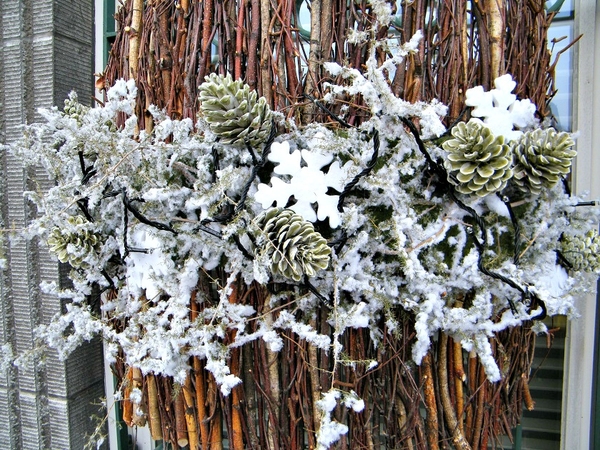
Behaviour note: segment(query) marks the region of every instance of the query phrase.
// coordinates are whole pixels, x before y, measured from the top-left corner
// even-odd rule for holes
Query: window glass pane
[[[555,70],[555,87],[558,91],[551,102],[551,109],[556,119],[559,129],[570,132],[572,123],[572,79],[573,57],[573,49],[570,48],[559,55],[560,51],[565,49],[573,40],[573,23],[570,19],[566,21],[555,21],[549,29],[548,38],[550,47],[553,53],[553,62],[558,55],[559,57]]]

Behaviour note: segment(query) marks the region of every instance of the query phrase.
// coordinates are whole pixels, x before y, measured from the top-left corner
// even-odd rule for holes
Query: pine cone
[[[449,153],[445,165],[446,169],[450,172],[449,181],[457,185],[457,190],[464,194],[474,194],[480,197],[505,189],[508,181],[512,176],[510,147],[504,143],[504,138],[500,136],[495,137],[487,127],[478,121],[471,120],[467,123],[461,122],[452,129],[453,138],[446,141],[441,145]]]
[[[201,103],[200,108],[212,131],[226,144],[238,144],[249,143],[252,147],[256,147],[268,139],[272,126],[272,113],[264,97],[258,98],[256,91],[252,91],[248,85],[239,80],[233,81],[231,75],[224,77],[213,73],[206,77],[206,82],[201,85],[199,97]]]
[[[515,163],[514,168],[514,181],[522,190],[536,195],[540,194],[542,188],[553,188],[560,180],[561,176],[569,173],[573,157],[577,154],[572,148],[574,143],[568,133],[562,132],[558,133],[552,127],[544,130],[540,129],[524,133],[515,143],[513,150]]]
[[[563,237],[562,243],[562,254],[571,265],[573,270],[577,271],[596,272],[600,271],[600,238],[596,230],[592,229],[584,235],[571,235]]]
[[[257,218],[257,222],[267,240],[266,249],[271,255],[271,273],[279,274],[299,282],[303,275],[314,276],[317,270],[326,268],[329,263],[331,250],[322,235],[314,230],[313,224],[307,221],[291,210],[280,208],[273,208],[266,211]]]
[[[53,228],[48,239],[49,249],[56,254],[59,260],[64,263],[70,263],[71,267],[78,268],[84,265],[83,259],[89,253],[95,250],[100,242],[100,238],[97,234],[85,229],[79,227],[87,222],[82,216],[68,217],[69,223],[75,227],[80,228],[75,232],[66,232],[57,226]],[[76,248],[76,253],[70,253],[68,248],[70,244]]]
[[[77,122],[80,126],[82,123],[82,117],[88,112],[89,108],[79,103],[77,94],[74,91],[69,94],[68,98],[64,100],[64,114],[77,120]]]

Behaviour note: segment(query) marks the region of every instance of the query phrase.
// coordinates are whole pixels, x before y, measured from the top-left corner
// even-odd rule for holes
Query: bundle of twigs
[[[193,368],[184,385],[175,384],[171,379],[152,375],[142,377],[139,371],[119,363],[115,366],[123,391],[123,419],[130,426],[149,426],[154,439],[169,441],[175,446],[208,449],[303,449],[316,447],[314,431],[319,427],[320,412],[316,405],[323,391],[332,386],[356,392],[366,402],[365,410],[358,414],[345,409],[336,411],[336,420],[349,426],[350,431],[338,444],[339,448],[393,448],[430,449],[445,448],[450,441],[457,448],[485,448],[496,443],[500,436],[509,435],[521,416],[523,406],[533,408],[528,389],[528,380],[533,354],[534,333],[526,328],[514,328],[498,334],[491,342],[504,378],[494,385],[487,380],[482,364],[474,354],[465,354],[461,345],[442,333],[420,367],[411,362],[410,349],[414,339],[414,317],[399,309],[395,312],[403,328],[385,336],[383,344],[375,348],[366,330],[355,329],[346,331],[344,344],[348,361],[376,361],[380,364],[371,371],[359,364],[352,368],[341,366],[334,371],[328,354],[309,345],[290,332],[285,333],[285,347],[274,354],[263,341],[255,341],[232,350],[229,364],[232,374],[243,378],[243,384],[235,387],[230,396],[223,396],[210,373],[205,370],[203,361],[194,357],[190,364]],[[278,287],[238,284],[230,296],[230,301],[249,304],[266,315],[274,315],[289,302],[280,301],[281,306],[269,307],[269,291]],[[214,307],[218,300],[211,297],[209,280],[206,276],[191,301],[191,318],[197,318],[199,308]],[[328,333],[327,314],[324,310],[317,319],[317,330]],[[137,387],[144,393],[141,402],[134,405],[129,398],[130,390]]]
[[[171,442],[174,446],[209,449],[300,449],[316,447],[314,431],[319,427],[320,412],[316,404],[322,392],[333,385],[355,391],[367,404],[362,414],[339,410],[335,419],[349,427],[338,448],[391,448],[426,449],[448,448],[450,442],[457,448],[488,448],[517,424],[524,404],[531,407],[528,385],[533,349],[533,333],[525,326],[498,333],[491,343],[504,378],[497,384],[488,383],[481,362],[442,332],[420,367],[411,362],[410,349],[415,337],[413,316],[400,308],[395,312],[403,328],[385,336],[383,344],[375,348],[365,330],[349,330],[344,337],[348,361],[378,361],[376,369],[333,367],[328,354],[309,345],[290,332],[285,332],[285,347],[276,354],[262,341],[255,341],[231,351],[230,370],[244,381],[226,397],[221,395],[212,376],[203,368],[203,361],[193,358],[190,375],[184,385],[176,385],[169,379],[151,375],[143,377],[138,371],[118,363],[115,368],[124,388],[124,420],[129,425],[143,425],[146,418],[154,438]],[[348,30],[371,30],[376,19],[368,1],[312,0],[309,33],[300,29],[297,0],[179,0],[127,0],[116,15],[119,29],[102,82],[107,88],[118,78],[134,77],[140,90],[136,112],[141,130],[153,127],[148,107],[154,104],[175,118],[196,118],[198,86],[209,72],[228,73],[242,79],[266,98],[271,107],[303,124],[313,121],[329,122],[333,117],[317,108],[310,98],[320,99],[326,90],[323,83],[335,81],[323,70],[322,62],[331,61],[361,69],[368,54],[368,43],[349,43]],[[548,103],[552,90],[551,64],[545,36],[553,15],[546,13],[543,0],[511,1],[416,0],[403,3],[390,27],[380,28],[376,37],[408,41],[418,29],[425,34],[417,52],[399,64],[389,82],[397,96],[410,101],[437,99],[450,107],[446,121],[451,124],[463,114],[466,89],[480,84],[488,89],[496,76],[508,72],[518,81],[516,94],[537,104],[540,116],[549,114]],[[277,291],[277,286],[245,285],[239,283],[230,296],[230,301],[250,304],[263,315],[277,316],[277,307],[268,306],[270,293]],[[204,274],[195,296],[190,299],[190,316],[194,320],[200,310],[218,302],[209,280],[225,280],[225,274]],[[352,126],[361,122],[367,113],[359,98],[344,98],[330,108],[334,115],[344,105],[349,107],[345,117]],[[323,334],[330,332],[325,309],[312,324]],[[139,404],[133,405],[127,392],[136,387],[144,393]],[[387,57],[382,46],[377,56],[382,60]]]
[[[232,0],[214,1],[128,0],[119,11],[116,18],[120,30],[112,47],[108,64],[100,83],[109,88],[117,78],[134,77],[140,87],[137,113],[142,128],[150,123],[147,107],[152,104],[165,109],[170,116],[195,118],[197,110],[197,89],[209,72],[230,73],[244,81],[266,98],[272,108],[297,118],[299,124],[313,119],[303,114],[308,111],[315,115],[314,106],[304,95],[321,98],[324,83],[333,81],[321,66],[323,62],[330,61],[360,69],[368,55],[368,42],[348,43],[348,30],[364,31],[372,28],[375,20],[368,2],[349,2],[338,0],[310,1],[311,13],[310,34],[300,27],[297,8],[300,3],[293,0]],[[545,118],[552,84],[550,55],[547,49],[547,31],[554,14],[547,13],[541,0],[531,2],[484,0],[475,2],[416,0],[404,3],[390,26],[380,29],[376,38],[390,37],[406,43],[419,29],[425,33],[418,52],[400,64],[390,82],[397,96],[412,101],[437,99],[451,108],[447,119],[452,123],[464,108],[465,90],[478,84],[487,89],[499,74],[511,73],[517,81],[517,97],[531,99],[538,107],[540,115]],[[352,108],[348,121],[352,124],[361,119],[360,99],[346,99]],[[379,49],[381,60],[387,56]]]

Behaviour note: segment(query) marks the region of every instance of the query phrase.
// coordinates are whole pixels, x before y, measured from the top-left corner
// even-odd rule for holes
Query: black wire
[[[572,270],[573,269],[573,265],[565,256],[560,250],[555,250],[558,260],[563,264],[570,270]]]
[[[513,226],[514,237],[513,244],[514,246],[513,263],[518,266],[520,259],[520,253],[521,241],[520,237],[521,232],[519,224],[509,199],[499,194],[497,194],[507,208],[509,213],[510,218]]]
[[[102,269],[101,272],[101,273],[105,279],[106,279],[109,284],[109,286],[104,290],[109,289],[114,289],[115,287],[114,283],[112,279],[106,271],[106,269]]]
[[[124,200],[123,201],[123,236],[124,254],[123,258],[126,258],[129,254],[129,250],[127,234],[128,226],[128,212],[127,207]],[[122,193],[122,198],[125,199],[125,192]]]
[[[443,166],[433,160],[426,148],[424,143],[421,139],[418,131],[415,125],[409,120],[403,117],[399,118],[410,130],[417,143],[419,149],[424,156],[430,168],[434,173],[438,175],[441,184],[447,184],[449,188],[454,189],[447,180],[447,173]]]
[[[340,251],[347,241],[348,237],[346,229],[342,229],[340,236],[336,239],[330,242],[328,242],[328,246],[334,248],[336,252],[338,255]]]
[[[438,140],[447,136],[451,134],[451,130],[460,122],[462,121],[462,118],[467,111],[468,107],[466,105],[454,121],[447,129],[443,134],[439,136],[439,137],[435,139]]]
[[[97,171],[91,167],[90,167],[84,175],[84,176],[82,179],[81,184],[84,185],[88,183],[91,178],[95,175],[96,175]]]
[[[326,107],[319,101],[313,97],[308,94],[304,93],[303,96],[311,101],[322,110],[336,121],[346,128],[350,128],[353,126],[338,116]]]
[[[76,201],[76,203],[80,210],[89,222],[94,222],[94,220],[92,216],[89,211],[88,204],[88,199],[86,196],[85,198],[81,198]]]
[[[246,147],[251,156],[254,167],[255,166],[259,164],[256,154],[249,142],[246,142]]]
[[[202,231],[212,235],[220,239],[222,239],[222,234],[218,231],[211,228],[201,223],[192,229],[195,231]]]
[[[217,180],[217,172],[220,168],[220,164],[218,152],[215,144],[212,148],[213,166],[212,180],[214,184]]]
[[[542,313],[535,317],[539,320],[546,316],[547,311],[544,302],[526,288],[524,288],[513,280],[498,273],[490,270],[486,267],[483,261],[483,256],[487,242],[487,230],[484,221],[474,209],[468,206],[457,197],[455,188],[448,180],[448,175],[443,165],[434,161],[429,153],[420,137],[419,133],[414,124],[406,118],[401,118],[401,120],[410,130],[414,137],[421,152],[424,156],[431,170],[437,174],[438,181],[446,190],[453,201],[462,209],[472,216],[481,233],[481,241],[473,232],[473,239],[478,252],[478,269],[486,275],[503,282],[521,293],[522,300],[528,300],[530,308],[537,306],[542,307]],[[516,312],[515,305],[511,299],[507,299],[512,311]],[[509,214],[511,210],[509,207]]]
[[[154,221],[148,219],[139,212],[131,203],[124,192],[123,197],[123,203],[128,211],[132,213],[139,221],[147,225],[159,230],[168,231],[174,234],[178,232],[169,225]]]
[[[244,247],[240,240],[239,236],[235,235],[233,235],[233,239],[236,245],[242,254],[251,261],[254,260],[254,256]]]
[[[78,153],[79,160],[81,171],[83,176],[81,181],[81,185],[85,185],[97,172],[93,167],[94,166],[86,167],[83,151],[80,150]]]
[[[328,307],[331,302],[330,299],[324,296],[317,290],[315,286],[310,283],[309,278],[306,274],[304,277],[303,284],[304,288],[305,287]]]
[[[244,208],[248,193],[261,168],[263,168],[266,162],[276,135],[276,127],[274,121],[273,122],[271,128],[270,134],[265,144],[260,161],[253,157],[256,162],[253,166],[251,174],[244,186],[240,195],[240,198],[235,208],[230,212],[207,219],[205,219],[201,222],[202,226],[212,222],[224,223],[228,223]]]
[[[343,212],[343,204],[346,197],[363,177],[368,175],[373,169],[376,164],[379,154],[380,145],[379,134],[377,130],[374,130],[372,137],[373,145],[373,153],[369,161],[364,169],[352,179],[349,183],[345,185],[343,190],[339,197],[338,203],[337,207],[339,212]]]

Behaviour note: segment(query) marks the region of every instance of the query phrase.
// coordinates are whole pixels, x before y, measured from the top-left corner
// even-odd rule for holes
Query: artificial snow
[[[289,183],[278,177],[271,177],[271,186],[262,183],[258,185],[258,189],[254,196],[265,210],[273,206],[286,207],[291,196],[295,198],[295,203],[287,207],[311,222],[322,221],[329,217],[329,226],[336,229],[341,223],[341,215],[337,207],[339,195],[331,195],[327,193],[330,187],[341,193],[347,176],[347,170],[351,163],[347,163],[342,169],[338,161],[331,162],[334,157],[309,150],[295,150],[290,153],[290,143],[285,141],[280,143],[273,143],[268,159],[278,164],[274,170],[274,174],[291,176]],[[326,174],[320,169],[331,163]],[[313,207],[312,204],[317,204],[316,213]]]
[[[535,116],[536,106],[528,99],[516,100],[516,95],[511,93],[517,85],[510,74],[505,74],[495,79],[494,84],[495,88],[486,92],[482,86],[477,86],[466,91],[466,99],[465,104],[474,108],[470,114],[476,118],[483,118],[483,123],[497,136],[504,136],[507,141],[516,140],[523,132],[519,130],[538,124]]]

